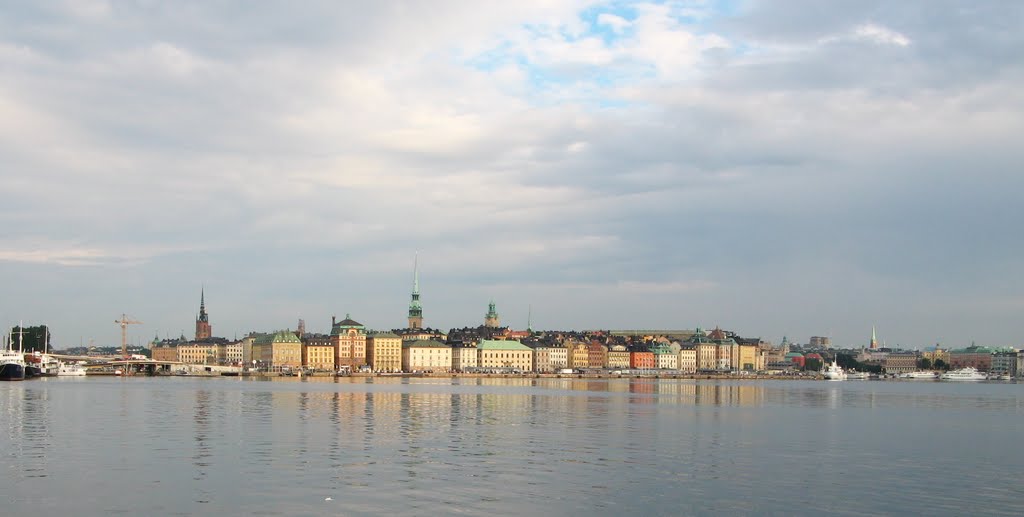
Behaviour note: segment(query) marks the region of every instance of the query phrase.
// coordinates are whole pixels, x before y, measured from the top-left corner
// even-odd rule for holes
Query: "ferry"
[[[834,359],[832,362],[822,373],[825,379],[831,381],[841,381],[846,379],[847,375],[841,367],[840,368]]]
[[[946,381],[983,381],[987,379],[986,375],[980,372],[976,369],[972,367],[966,367],[961,369],[947,372],[941,375],[939,379]]]
[[[913,372],[907,372],[899,375],[899,379],[924,380],[934,380],[936,377],[935,372],[929,371],[915,371]]]

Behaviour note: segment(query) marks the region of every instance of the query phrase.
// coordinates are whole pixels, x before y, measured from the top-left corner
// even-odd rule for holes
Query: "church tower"
[[[205,292],[204,288],[201,292],[201,301],[199,314],[196,320],[195,331],[195,341],[201,341],[210,338],[212,335],[212,331],[208,316],[205,307]]]
[[[495,304],[492,300],[489,304],[489,308],[487,313],[485,316],[484,325],[485,327],[496,328],[500,327],[500,323],[499,316],[496,311]]]
[[[418,281],[418,253],[414,259],[414,281],[408,313],[408,329],[419,329],[423,328],[422,306],[420,301],[420,297]]]
[[[875,327],[873,325],[872,327],[872,333],[870,343],[870,349],[878,349],[877,344]]]

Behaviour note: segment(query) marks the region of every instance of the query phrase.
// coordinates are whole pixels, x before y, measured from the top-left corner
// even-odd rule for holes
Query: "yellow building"
[[[500,369],[517,370],[523,372],[531,371],[533,360],[533,350],[518,341],[512,340],[483,340],[477,345],[478,357],[478,367],[484,369]],[[587,361],[587,346],[581,343],[584,361]]]
[[[941,360],[948,365],[950,362],[950,355],[948,350],[944,350],[937,348],[934,350],[928,350],[921,353],[921,357],[924,359],[928,359],[933,366],[937,360]]]
[[[389,332],[369,335],[366,340],[367,354],[367,362],[373,371],[378,372],[397,372],[402,370],[402,340],[398,335]]]
[[[678,369],[683,372],[688,373],[694,373],[697,369],[697,352],[696,348],[690,347],[685,347],[680,349],[678,356]]]
[[[569,368],[578,369],[590,368],[589,350],[586,344],[578,342],[567,343],[568,365]]]
[[[716,369],[717,365],[716,357],[718,348],[716,344],[707,342],[701,342],[696,344],[697,368],[699,370],[712,370]]]
[[[306,337],[302,349],[305,356],[302,360],[302,365],[307,368],[330,372],[334,372],[335,367],[334,362],[335,354],[334,345],[331,341],[331,338],[322,334]]]
[[[461,371],[468,371],[477,367],[477,351],[474,345],[468,344],[460,344],[452,348],[452,366],[454,370]]]
[[[302,367],[302,342],[292,331],[279,331],[273,334],[264,334],[257,336],[253,343],[252,349],[253,359],[261,362],[261,366],[272,369],[285,367],[294,368]]]
[[[446,372],[450,371],[452,363],[452,348],[446,344],[435,340],[416,340],[402,342],[402,369],[406,372]]]
[[[209,343],[186,343],[178,346],[178,361],[188,364],[217,364],[218,354],[217,345]]]
[[[607,366],[611,369],[628,369],[630,366],[630,356],[627,349],[624,345],[618,344],[610,347],[607,354]]]
[[[764,369],[764,365],[763,356],[756,345],[735,345],[735,357],[732,365],[734,369],[752,371]]]

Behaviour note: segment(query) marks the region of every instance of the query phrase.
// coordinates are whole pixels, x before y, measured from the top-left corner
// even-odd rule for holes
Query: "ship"
[[[944,381],[983,381],[987,379],[986,375],[980,372],[976,369],[972,367],[966,367],[964,368],[947,372],[941,375],[940,379]]]
[[[844,370],[833,360],[832,362],[822,373],[825,379],[831,381],[840,381],[845,380],[847,376]]]

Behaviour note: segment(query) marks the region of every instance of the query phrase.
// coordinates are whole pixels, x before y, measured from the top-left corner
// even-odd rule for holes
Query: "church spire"
[[[870,349],[876,349],[877,347],[876,330],[874,324],[872,327],[872,331],[870,343]]]
[[[418,278],[418,251],[414,258],[414,281],[408,313],[408,328],[413,329],[423,328],[422,306],[420,300],[420,296]]]

